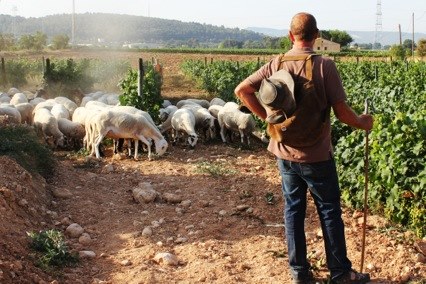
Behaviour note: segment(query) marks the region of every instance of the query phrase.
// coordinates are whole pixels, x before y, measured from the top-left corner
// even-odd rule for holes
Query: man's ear
[[[290,30],[289,32],[289,37],[292,43],[293,41],[294,43],[295,39],[294,36]]]

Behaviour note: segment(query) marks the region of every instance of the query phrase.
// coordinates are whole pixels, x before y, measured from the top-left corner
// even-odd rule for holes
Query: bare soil
[[[0,156],[0,283],[290,283],[283,227],[283,202],[281,194],[281,183],[274,157],[266,151],[266,145],[254,139],[252,146],[244,146],[237,141],[227,144],[220,142],[198,143],[195,149],[170,145],[166,154],[149,162],[144,152],[138,161],[131,159],[118,159],[106,148],[106,157],[101,160],[88,159],[69,151],[55,151],[58,164],[54,178],[47,180],[28,172],[8,157]],[[364,270],[371,273],[373,283],[426,283],[425,250],[426,242],[416,238],[412,232],[399,230],[380,217],[368,215]],[[82,257],[77,266],[44,271],[35,265],[36,261],[26,232],[54,229],[64,232],[70,251],[93,251],[95,257]],[[204,60],[205,55],[147,53],[137,54],[123,52],[105,55],[96,52],[96,56],[128,57],[135,63],[138,57],[159,59],[164,71],[163,97],[172,99],[207,96],[184,77],[178,66],[185,58],[199,58]],[[318,280],[327,278],[323,241],[313,201],[309,199],[306,222],[309,257]],[[362,213],[344,207],[343,212],[349,256],[355,269],[359,270],[361,254],[362,226]],[[149,183],[158,194],[156,199],[146,203],[137,201],[131,191]],[[65,232],[71,223],[78,223],[90,237],[91,241],[73,238]],[[166,259],[157,259],[159,253],[169,253],[176,257],[176,263],[168,263]],[[215,59],[252,60],[258,57],[216,56]],[[93,57],[95,54],[79,54],[71,52],[61,56]]]

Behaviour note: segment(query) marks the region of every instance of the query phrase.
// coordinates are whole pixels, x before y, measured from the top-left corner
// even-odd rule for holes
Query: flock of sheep
[[[215,98],[210,101],[199,99],[188,99],[182,100],[173,105],[167,100],[163,101],[163,106],[160,110],[160,125],[156,125],[148,112],[129,106],[120,106],[117,94],[106,94],[100,91],[85,95],[79,104],[65,97],[57,97],[53,99],[44,98],[27,91],[22,92],[15,88],[11,88],[5,93],[0,92],[0,116],[6,117],[10,123],[32,125],[37,133],[51,148],[70,146],[84,147],[93,155],[100,159],[101,155],[99,148],[104,138],[111,138],[117,141],[121,139],[127,140],[129,145],[134,141],[134,158],[138,159],[138,144],[141,140],[146,146],[148,158],[152,159],[151,144],[155,144],[155,153],[160,156],[165,153],[170,142],[175,143],[181,143],[183,138],[191,147],[195,147],[200,138],[206,141],[220,137],[223,142],[227,142],[232,132],[240,135],[241,143],[246,142],[250,145],[250,136],[254,135],[266,142],[266,138],[261,136],[252,115],[241,111],[235,102],[226,102],[219,98]],[[128,147],[130,157],[132,147]]]

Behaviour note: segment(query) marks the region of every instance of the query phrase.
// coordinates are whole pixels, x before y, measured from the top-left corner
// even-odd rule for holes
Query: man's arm
[[[263,120],[265,120],[266,116],[266,112],[262,105],[259,102],[255,94],[257,90],[251,86],[250,81],[246,79],[240,83],[235,89],[235,94],[247,108],[251,111],[257,116]]]
[[[357,115],[348,104],[344,101],[340,101],[332,106],[334,113],[338,119],[340,121],[352,127],[365,130],[371,130],[373,125],[373,117],[369,114],[365,114]]]

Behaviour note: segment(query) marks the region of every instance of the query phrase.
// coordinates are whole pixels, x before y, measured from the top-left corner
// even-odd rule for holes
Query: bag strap
[[[296,74],[298,78],[299,76],[304,67],[305,69],[306,77],[308,80],[312,80],[312,76],[313,64],[312,59],[313,57],[318,55],[319,54],[314,54],[294,55],[288,55],[282,54],[280,60],[279,66],[279,70],[283,68],[283,63],[289,61],[304,61],[304,62],[301,67]]]

